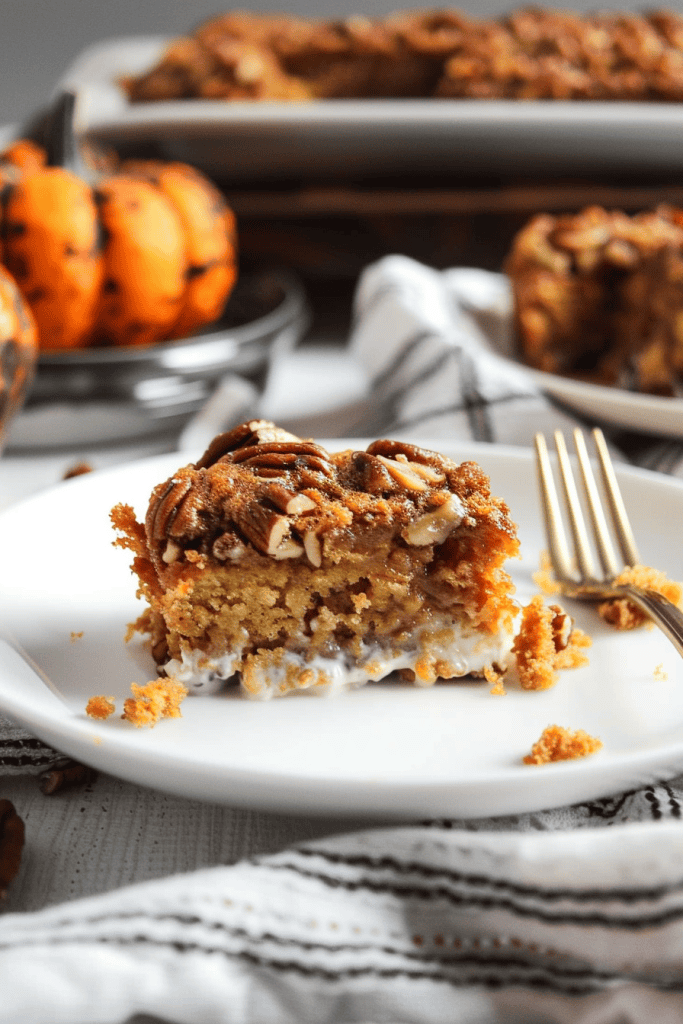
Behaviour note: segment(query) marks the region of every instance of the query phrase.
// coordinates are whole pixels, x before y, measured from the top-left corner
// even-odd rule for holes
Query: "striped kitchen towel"
[[[31,913],[0,917],[0,1024],[161,1024],[532,1024],[653,1024],[683,1020],[683,826],[671,820],[656,824],[629,824],[614,828],[564,830],[552,833],[448,829],[441,825],[373,830],[321,840],[265,857],[150,882]]]

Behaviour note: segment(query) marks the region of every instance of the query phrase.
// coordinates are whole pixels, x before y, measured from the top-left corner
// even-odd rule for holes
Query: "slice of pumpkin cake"
[[[139,580],[139,593],[150,606],[134,627],[149,633],[159,672],[173,677],[194,692],[216,692],[227,680],[238,679],[246,696],[263,699],[299,690],[327,691],[381,679],[395,671],[420,686],[471,674],[494,678],[509,657],[518,607],[504,562],[518,553],[518,538],[506,503],[491,494],[488,478],[474,461],[457,464],[442,454],[397,441],[377,440],[363,450],[328,451],[312,441],[300,439],[266,421],[253,420],[217,437],[196,463],[185,466],[154,488],[144,523],[138,522],[130,505],[116,505],[111,518],[120,535],[116,543],[134,551],[133,570]]]

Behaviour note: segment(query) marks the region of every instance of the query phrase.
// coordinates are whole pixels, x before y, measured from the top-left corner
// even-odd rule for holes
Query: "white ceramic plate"
[[[645,434],[678,438],[683,437],[683,399],[662,397],[632,392],[618,388],[589,384],[552,374],[530,370],[532,376],[545,392],[571,409],[593,420]]]
[[[579,624],[594,636],[590,667],[564,672],[556,686],[545,693],[510,689],[505,696],[491,696],[487,683],[463,681],[422,689],[387,681],[326,699],[301,693],[259,704],[233,694],[186,699],[180,720],[164,720],[151,730],[137,730],[115,717],[103,723],[89,720],[83,710],[89,696],[99,693],[128,697],[130,682],[153,678],[152,659],[142,643],[124,644],[125,625],[139,613],[127,553],[112,547],[108,511],[118,501],[130,502],[143,514],[151,487],[174,472],[182,458],[167,455],[72,480],[0,514],[0,534],[4,539],[0,621],[40,670],[35,676],[11,650],[0,646],[0,708],[40,738],[76,758],[119,777],[180,795],[223,803],[291,811],[417,818],[432,816],[481,816],[525,812],[605,795],[676,773],[683,765],[683,662],[659,632],[644,630],[629,635],[610,632],[585,605],[572,608]],[[537,592],[531,578],[543,544],[538,522],[532,453],[507,447],[431,444],[458,459],[476,458],[491,475],[494,489],[507,498],[520,529],[524,558],[511,566],[522,600]],[[619,475],[645,559],[683,579],[683,555],[674,526],[683,517],[683,485],[668,478],[624,468]],[[587,731],[603,739],[604,750],[586,760],[531,767],[520,760],[550,723]],[[362,446],[358,439],[334,442],[337,447]],[[655,678],[656,666],[662,666],[666,679]]]
[[[494,302],[473,312],[486,343],[492,352],[525,371],[545,393],[572,410],[587,417],[589,421],[601,423],[651,435],[683,438],[683,398],[668,398],[578,381],[561,375],[533,370],[517,358],[512,320],[512,299],[505,277],[491,274],[488,282],[491,290],[498,298],[500,309]],[[456,275],[462,271],[456,270],[451,272]],[[471,273],[466,268],[462,273]]]
[[[122,76],[151,69],[168,41],[158,36],[108,40],[84,50],[59,82],[79,93],[78,124],[99,140],[127,151],[151,144],[162,158],[185,160],[226,181],[251,181],[267,178],[393,175],[422,172],[443,174],[473,172],[554,174],[617,171],[678,172],[683,166],[680,138],[683,127],[683,105],[608,102],[432,100],[334,101],[303,103],[184,101],[130,104],[117,83]]]

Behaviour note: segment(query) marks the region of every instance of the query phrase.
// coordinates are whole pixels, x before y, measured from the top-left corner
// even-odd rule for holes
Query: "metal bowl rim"
[[[145,362],[186,347],[190,349],[196,346],[217,343],[223,344],[228,340],[240,346],[247,345],[257,340],[262,340],[303,314],[307,307],[306,295],[302,284],[293,274],[283,271],[268,271],[258,275],[251,275],[256,280],[273,281],[284,289],[284,297],[277,307],[261,317],[237,327],[218,329],[186,338],[139,347],[114,346],[38,353],[37,368],[78,367]]]

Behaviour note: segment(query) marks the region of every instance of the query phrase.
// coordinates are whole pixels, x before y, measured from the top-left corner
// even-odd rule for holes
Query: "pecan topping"
[[[16,875],[19,869],[24,842],[24,825],[11,802],[6,799],[0,799],[0,899],[5,899],[7,892],[7,888]]]
[[[363,489],[372,494],[379,494],[396,489],[396,483],[378,457],[365,451],[354,452],[352,458],[353,464]]]
[[[159,573],[183,559],[197,560],[208,555],[222,562],[237,562],[254,550],[277,560],[304,557],[313,568],[320,568],[329,538],[358,524],[361,531],[380,521],[401,536],[408,545],[441,544],[456,527],[474,524],[466,499],[471,487],[469,464],[458,467],[443,456],[407,443],[378,439],[364,451],[348,450],[331,454],[313,441],[296,438],[266,421],[253,420],[217,438],[197,464],[185,467],[153,492],[146,520],[146,535],[153,563]]]
[[[40,776],[39,781],[39,788],[44,795],[51,796],[66,789],[88,784],[94,781],[97,777],[97,772],[93,769],[74,760],[66,760]]]
[[[226,531],[219,536],[214,542],[212,546],[212,554],[220,561],[237,561],[242,557],[246,549],[244,542],[232,531]]]
[[[272,442],[242,449],[232,455],[230,462],[246,465],[259,475],[263,469],[272,469],[279,470],[280,474],[301,471],[333,477],[334,470],[324,449],[312,442],[296,441],[298,442]]]
[[[440,506],[434,510],[426,513],[410,524],[402,532],[403,538],[411,545],[418,546],[443,543],[455,527],[459,525],[466,516],[463,504],[456,495],[449,495],[446,501]]]
[[[414,471],[410,463],[399,462],[381,455],[376,456],[381,463],[385,466],[391,476],[402,486],[409,490],[416,491],[426,491],[428,488],[426,481]]]
[[[303,553],[303,547],[291,539],[291,522],[287,517],[274,512],[258,502],[236,509],[232,515],[237,526],[258,550],[277,559],[295,557]]]
[[[165,538],[172,525],[180,504],[192,487],[192,478],[187,475],[181,478],[173,477],[153,500],[148,511],[146,525],[148,536],[155,541]]]
[[[292,489],[278,482],[274,482],[263,489],[263,495],[284,512],[291,515],[298,515],[316,508],[317,504],[312,498],[305,494]]]
[[[239,449],[267,443],[271,441],[300,441],[297,437],[279,428],[269,421],[259,420],[252,420],[238,426],[232,430],[217,436],[211,443],[205,453],[196,464],[197,469],[207,468]]]
[[[303,538],[304,544],[304,550],[309,560],[314,567],[319,568],[322,564],[322,547],[321,542],[315,531],[310,530],[305,533]]]
[[[571,616],[559,605],[554,604],[549,606],[550,611],[554,613],[551,622],[552,637],[556,651],[559,652],[565,650],[569,643],[573,625]]]

